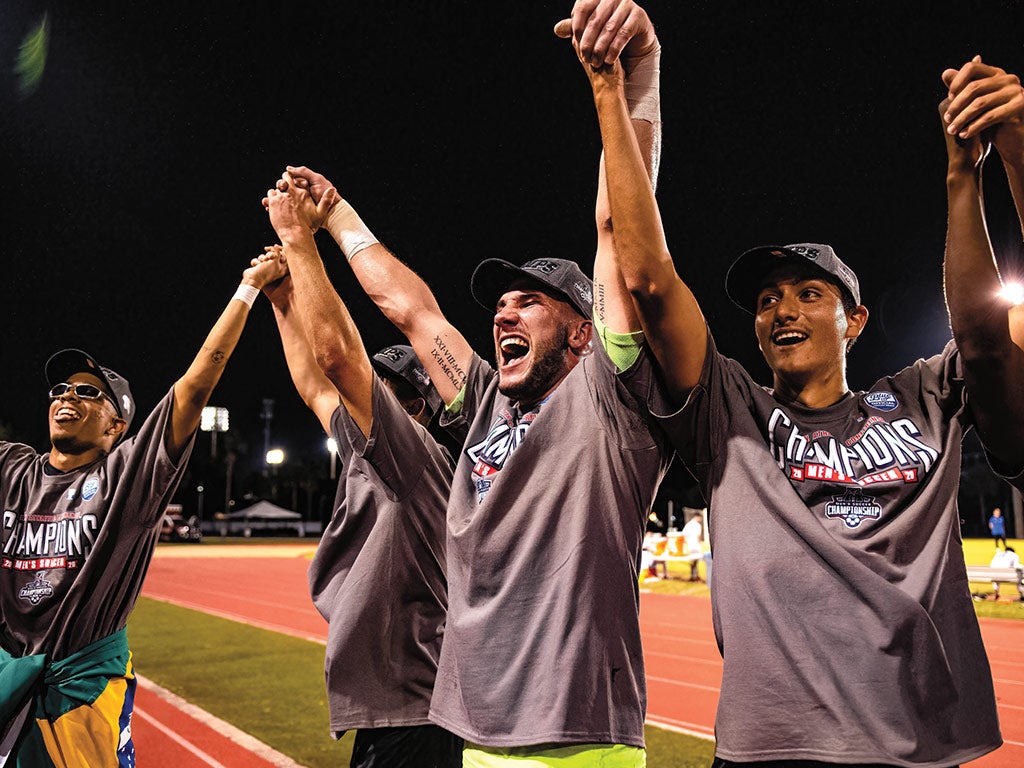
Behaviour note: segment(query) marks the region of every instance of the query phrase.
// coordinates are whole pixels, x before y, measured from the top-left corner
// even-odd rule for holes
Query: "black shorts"
[[[435,725],[363,729],[356,730],[354,749],[350,764],[351,768],[461,768],[463,743],[461,738]]]

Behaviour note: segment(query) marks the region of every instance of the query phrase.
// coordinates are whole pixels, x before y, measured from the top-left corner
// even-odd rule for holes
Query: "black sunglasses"
[[[111,399],[101,388],[88,383],[78,382],[76,383],[62,383],[54,385],[48,392],[50,400],[56,399],[68,393],[69,391],[79,398],[85,400],[96,400],[102,398]]]

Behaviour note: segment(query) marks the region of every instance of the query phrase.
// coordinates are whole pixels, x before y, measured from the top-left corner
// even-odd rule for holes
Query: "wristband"
[[[331,209],[325,221],[324,226],[335,240],[348,260],[352,259],[355,254],[368,247],[379,242],[349,203],[343,199],[339,199]]]
[[[654,49],[633,63],[624,83],[624,91],[631,118],[656,124],[660,124],[660,60],[661,46],[656,42]]]
[[[231,299],[237,299],[241,301],[251,308],[260,292],[256,287],[242,283],[238,287]]]

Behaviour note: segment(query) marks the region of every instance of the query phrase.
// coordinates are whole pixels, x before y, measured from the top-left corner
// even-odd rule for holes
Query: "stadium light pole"
[[[200,427],[201,431],[208,432],[211,434],[211,458],[216,460],[217,447],[216,436],[218,432],[227,432],[229,428],[229,413],[228,409],[219,407],[207,406],[202,409]]]
[[[336,466],[338,451],[337,441],[332,436],[326,439],[326,445],[327,449],[330,454],[330,480],[336,480]]]

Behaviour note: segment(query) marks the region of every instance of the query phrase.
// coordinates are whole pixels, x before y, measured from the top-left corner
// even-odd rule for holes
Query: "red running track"
[[[143,766],[231,768],[302,768],[298,764],[228,724],[213,717],[147,680],[140,677],[132,723],[133,737],[136,748],[138,763]]]
[[[146,596],[322,643],[326,641],[326,624],[310,603],[306,578],[310,548],[270,549],[277,557],[240,557],[249,548],[204,546],[190,552],[186,548],[158,549],[142,592]],[[641,626],[647,671],[649,723],[711,738],[721,675],[721,660],[712,631],[710,602],[707,598],[651,594],[642,595]],[[981,629],[992,667],[1004,745],[991,754],[965,765],[971,768],[1019,768],[1024,765],[1024,661],[1016,661],[1024,640],[1024,621],[982,619]],[[169,765],[203,765],[207,763],[160,762]]]

